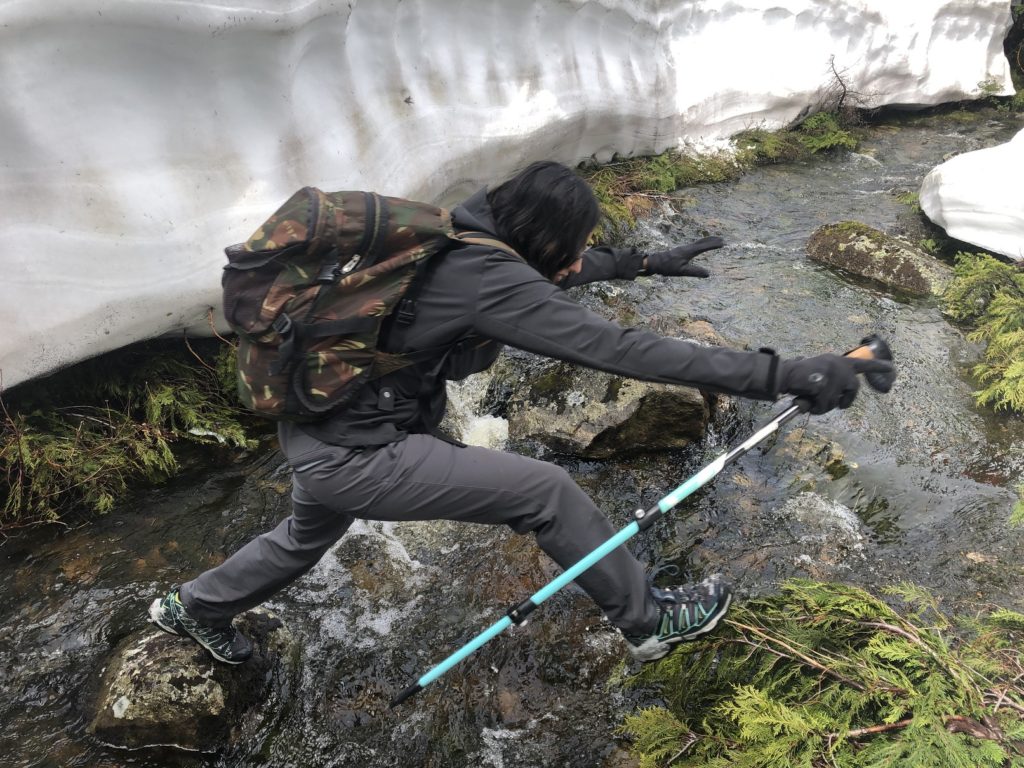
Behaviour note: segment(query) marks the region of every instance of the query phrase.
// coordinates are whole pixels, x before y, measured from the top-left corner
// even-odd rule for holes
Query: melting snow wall
[[[309,183],[327,189],[365,189],[444,202],[505,176],[530,160],[550,157],[573,165],[584,159],[657,152],[684,143],[712,142],[754,125],[780,128],[817,100],[829,77],[830,57],[852,87],[871,96],[872,104],[925,105],[977,96],[979,81],[994,80],[1005,93],[1013,92],[1001,44],[1011,18],[1006,0],[894,2],[890,0],[740,0],[736,2],[584,0],[243,0],[241,4],[168,0],[0,0],[0,265],[0,375],[5,388],[134,341],[178,331],[209,332],[208,313],[218,322],[222,247],[246,238],[260,221],[297,188]]]

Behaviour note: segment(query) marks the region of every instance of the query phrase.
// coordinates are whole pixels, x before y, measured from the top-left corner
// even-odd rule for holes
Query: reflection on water
[[[311,573],[271,603],[305,645],[301,681],[278,717],[251,724],[238,744],[219,758],[122,753],[94,744],[85,733],[87,701],[110,648],[142,624],[144,608],[154,594],[210,566],[287,513],[288,476],[272,446],[236,464],[194,473],[133,499],[114,515],[59,536],[47,532],[4,544],[0,556],[0,766],[470,766],[613,765],[618,748],[610,732],[629,700],[602,685],[622,656],[621,641],[575,588],[555,596],[530,624],[489,645],[397,713],[386,709],[391,695],[556,573],[530,539],[472,525],[360,523]],[[753,348],[770,344],[786,357],[847,349],[870,331],[887,337],[899,362],[900,379],[888,397],[865,393],[850,410],[797,421],[774,445],[753,452],[633,547],[647,563],[673,559],[693,576],[721,569],[746,593],[764,592],[789,574],[836,578],[877,587],[904,578],[932,587],[949,600],[980,597],[1020,609],[1021,534],[1006,528],[1014,484],[1024,473],[1024,431],[1020,421],[978,412],[963,372],[977,353],[928,301],[908,304],[807,261],[803,248],[810,233],[821,224],[853,218],[890,232],[913,228],[913,217],[892,193],[916,189],[924,173],[950,153],[1006,141],[1017,128],[1011,121],[962,124],[947,117],[918,124],[877,128],[859,155],[756,171],[733,183],[686,190],[686,211],[651,221],[637,236],[641,243],[669,243],[716,233],[730,245],[700,259],[713,271],[710,280],[647,278],[606,293],[594,287],[578,292],[581,300],[604,311],[609,294],[651,323],[661,315],[707,318],[730,342]],[[739,402],[703,445],[681,453],[637,457],[619,463],[565,462],[565,466],[620,524],[635,507],[650,505],[772,410],[764,403]],[[501,420],[461,407],[483,395],[485,380],[454,388],[456,425],[499,445],[506,438]]]

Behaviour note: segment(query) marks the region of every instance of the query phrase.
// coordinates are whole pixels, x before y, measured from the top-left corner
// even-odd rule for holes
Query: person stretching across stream
[[[446,383],[491,367],[504,344],[545,356],[636,379],[682,385],[767,401],[788,393],[810,400],[813,414],[850,406],[859,390],[857,373],[892,370],[886,362],[854,360],[831,354],[783,361],[768,349],[752,352],[705,347],[607,321],[570,298],[563,289],[602,280],[632,279],[641,274],[708,277],[707,271],[690,260],[725,243],[715,236],[655,253],[604,247],[584,249],[599,219],[599,207],[589,186],[569,168],[553,162],[537,162],[495,188],[478,191],[451,212],[455,229],[482,233],[510,245],[522,258],[495,247],[459,243],[431,259],[416,289],[415,313],[410,322],[389,324],[382,332],[380,347],[389,352],[410,353],[437,350],[432,358],[369,381],[345,409],[313,424],[280,423],[278,437],[292,470],[292,513],[275,528],[249,542],[227,560],[152,602],[149,619],[165,631],[194,639],[221,662],[240,663],[251,657],[252,643],[232,626],[232,618],[264,601],[306,573],[356,520],[404,521],[441,519],[507,525],[518,534],[534,533],[539,546],[562,568],[568,568],[616,533],[610,522],[565,470],[553,464],[512,453],[461,444],[438,431],[446,406]],[[728,610],[733,593],[717,574],[695,585],[664,589],[651,586],[643,565],[622,545],[577,578],[577,582],[622,633],[631,656],[645,663],[662,658],[680,643],[710,632]]]

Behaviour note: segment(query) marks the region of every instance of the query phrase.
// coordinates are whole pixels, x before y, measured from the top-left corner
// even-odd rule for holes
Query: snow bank
[[[1024,143],[1024,129],[1008,143],[959,155],[934,168],[924,179],[920,191],[920,204],[925,214],[952,237],[1019,261],[1024,261]]]
[[[714,141],[751,125],[782,126],[817,99],[833,60],[850,85],[876,104],[930,104],[977,95],[979,80],[993,80],[1007,93],[1011,86],[1001,43],[1010,21],[1006,0],[892,2],[888,0],[741,0],[721,3],[648,0],[539,0],[530,3],[475,0],[242,0],[242,4],[163,0],[0,0],[0,64],[5,94],[0,106],[0,258],[6,278],[0,285],[0,376],[7,387],[130,342],[184,329],[208,331],[208,315],[218,316],[222,246],[242,239],[293,190],[308,183],[330,189],[362,188],[447,202],[532,160],[546,156],[572,164],[589,157],[656,152],[683,142]]]

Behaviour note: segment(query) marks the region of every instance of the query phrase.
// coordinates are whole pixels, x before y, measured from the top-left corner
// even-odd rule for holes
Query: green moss
[[[599,203],[606,221],[599,229],[597,235],[598,239],[608,239],[611,230],[635,226],[638,217],[650,212],[659,200],[679,201],[670,194],[682,188],[702,183],[719,182],[737,178],[743,173],[743,167],[732,154],[726,153],[692,156],[673,150],[654,156],[617,160],[605,165],[581,166],[580,173],[592,188]]]
[[[771,132],[760,129],[754,129],[741,132],[732,138],[740,152],[741,164],[746,165],[755,165],[789,162],[799,159],[804,153],[804,148],[794,134],[787,132]]]
[[[809,117],[798,127],[798,139],[811,153],[834,151],[840,149],[855,150],[859,143],[856,137],[849,131],[844,128],[839,117],[835,113],[821,112]]]
[[[976,110],[959,109],[949,114],[948,116],[950,120],[963,124],[969,124],[981,121],[985,117],[982,113]]]
[[[784,584],[781,594],[740,605],[707,641],[683,645],[660,664],[646,666],[631,683],[653,688],[665,705],[643,709],[627,717],[621,731],[630,736],[641,767],[688,766],[706,768],[784,766],[859,768],[887,765],[974,768],[1020,765],[1024,733],[1024,670],[1018,650],[1024,631],[1024,615],[1005,610],[959,611],[953,621],[924,590],[907,585],[890,591],[900,610],[856,587],[796,580]]]
[[[564,397],[566,372],[561,365],[557,364],[543,371],[530,381],[530,399],[536,401],[545,401],[560,402]]]
[[[878,232],[864,223],[852,220],[848,220],[839,222],[834,225],[826,225],[825,229],[833,229],[845,234],[861,235],[874,239],[878,239]]]
[[[57,522],[72,511],[108,512],[135,483],[160,481],[176,473],[179,464],[174,444],[211,444],[244,447],[250,444],[246,429],[255,425],[236,403],[234,392],[234,349],[229,346],[203,345],[203,355],[179,342],[141,345],[88,361],[53,376],[5,393],[0,403],[0,484],[6,495],[0,514],[0,532],[44,522]]]
[[[599,239],[608,240],[614,231],[635,226],[638,217],[650,212],[659,200],[679,204],[681,198],[673,193],[685,187],[736,179],[750,168],[760,165],[795,161],[815,153],[842,148],[855,149],[859,143],[853,133],[845,129],[841,118],[833,113],[819,113],[808,118],[796,130],[772,132],[761,129],[745,130],[732,137],[736,151],[699,155],[692,155],[677,151],[669,151],[656,156],[617,160],[604,165],[583,165],[579,172],[590,184],[600,204],[605,220],[596,234]]]

